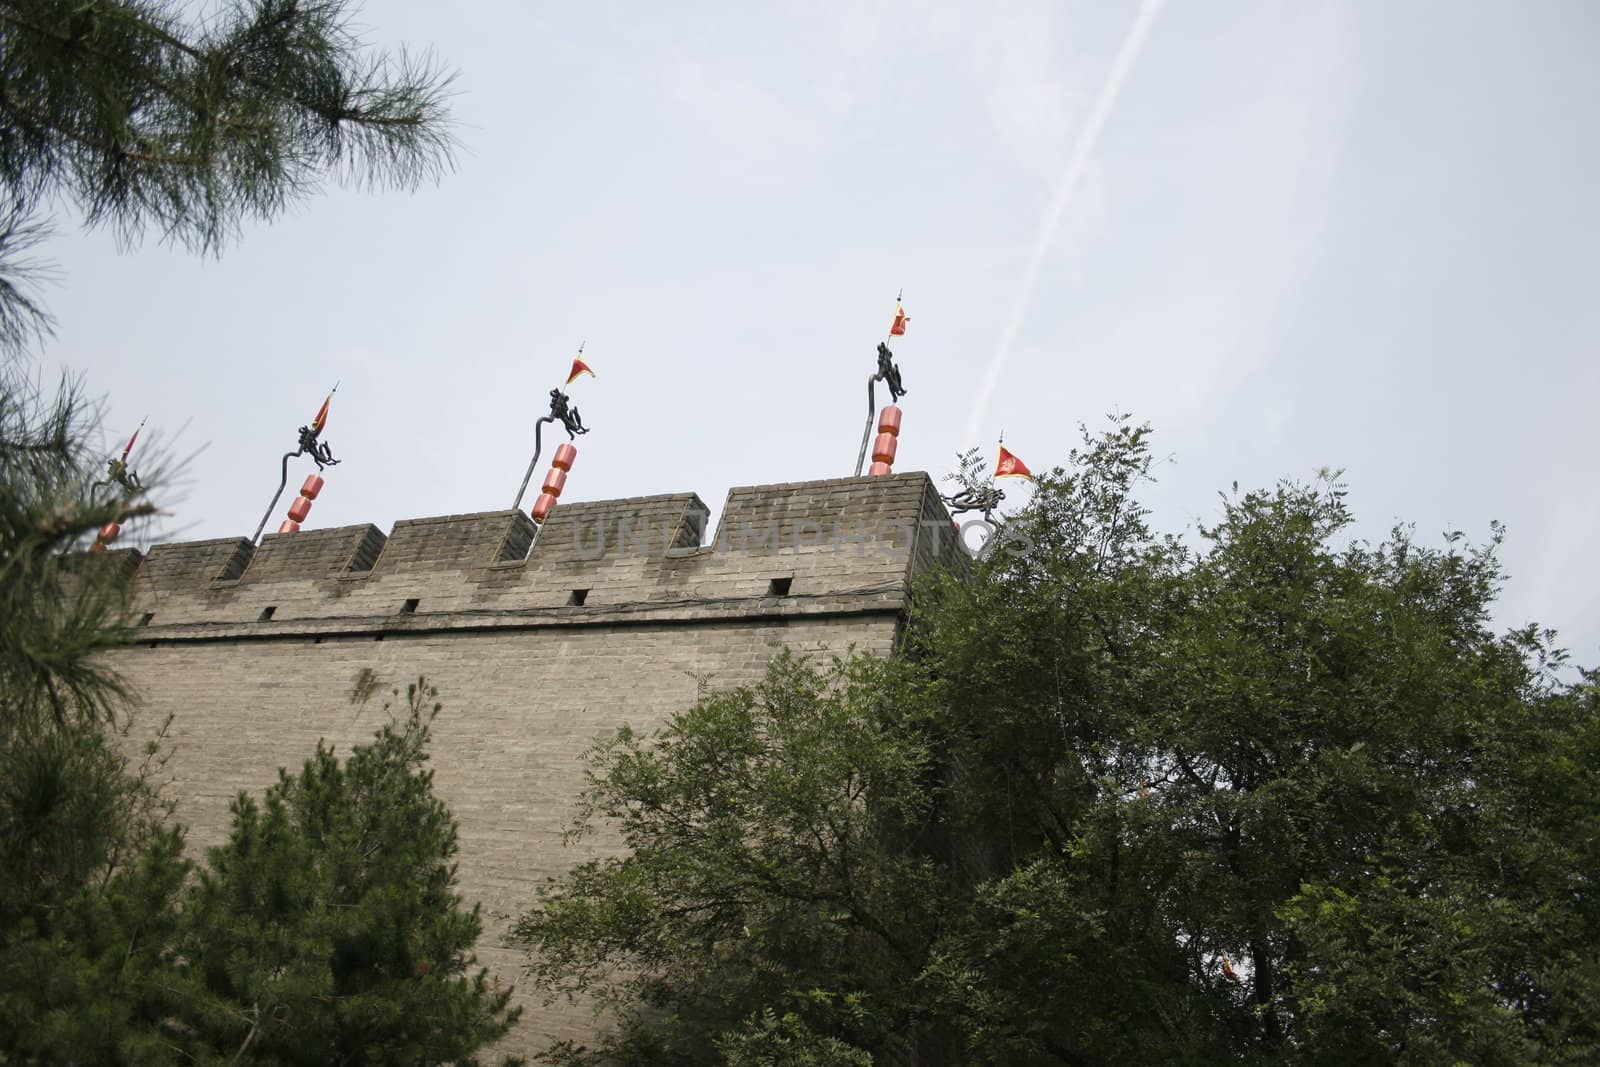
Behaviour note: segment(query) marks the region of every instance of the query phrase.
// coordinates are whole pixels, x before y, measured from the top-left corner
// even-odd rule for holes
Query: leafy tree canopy
[[[582,830],[608,825],[622,834],[623,855],[581,866],[543,894],[518,928],[548,993],[597,992],[614,1025],[595,1051],[561,1047],[554,1058],[664,1062],[964,1064],[1178,1062],[1585,1063],[1600,1055],[1600,762],[1597,675],[1570,667],[1551,634],[1532,627],[1493,632],[1500,530],[1478,547],[1456,534],[1429,546],[1401,526],[1377,545],[1353,539],[1345,489],[1336,476],[1224,496],[1220,520],[1193,545],[1152,531],[1137,494],[1151,474],[1148,430],[1120,421],[1039,480],[1033,500],[969,576],[933,575],[920,587],[903,654],[893,660],[847,659],[824,668],[781,659],[761,687],[712,692],[649,738],[624,729],[594,746]]]

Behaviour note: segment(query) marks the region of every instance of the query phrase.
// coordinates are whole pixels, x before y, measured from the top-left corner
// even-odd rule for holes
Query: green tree
[[[260,804],[245,794],[235,800],[233,833],[198,872],[183,856],[182,830],[158,827],[145,834],[136,853],[68,880],[40,907],[22,911],[0,939],[0,1056],[10,1063],[466,1064],[516,1022],[508,988],[495,988],[470,954],[482,927],[476,908],[465,909],[455,889],[456,825],[434,794],[426,764],[431,722],[440,707],[423,681],[408,689],[404,714],[342,762],[324,745],[296,777],[283,772]],[[104,781],[126,792],[138,780],[114,762],[96,778],[78,771],[65,782]],[[96,760],[115,761],[97,734],[73,734]],[[75,799],[93,813],[116,810],[125,795]]]
[[[175,987],[170,953],[179,925],[178,901],[191,864],[182,856],[183,834],[175,828],[156,828],[136,854],[104,867],[102,877],[57,895],[46,918],[28,912],[0,938],[0,1058],[9,1063],[167,1064],[179,1062],[168,1022],[185,1001]],[[95,758],[106,759],[107,748],[95,747]]]
[[[149,228],[196,251],[216,252],[245,220],[270,219],[333,176],[370,186],[415,187],[449,166],[451,145],[446,100],[450,79],[428,58],[365,48],[351,27],[349,0],[239,0],[196,22],[188,6],[165,0],[8,0],[0,5],[0,347],[19,348],[49,323],[30,291],[25,247],[38,233],[34,212],[59,198],[77,206],[89,226],[110,226],[124,240],[133,243]]]
[[[1193,546],[1153,531],[1138,496],[1152,472],[1147,430],[1120,421],[1045,476],[999,546],[964,575],[933,575],[919,590],[904,652],[891,664],[851,663],[824,679],[781,665],[756,695],[710,695],[653,740],[622,733],[598,746],[588,808],[622,827],[625,856],[580,868],[545,896],[522,926],[543,984],[557,992],[620,965],[611,992],[625,1003],[614,1049],[669,1050],[677,1062],[817,1053],[835,1040],[889,1063],[1575,1063],[1593,1060],[1600,1017],[1600,923],[1592,887],[1600,880],[1600,703],[1593,674],[1571,672],[1552,635],[1531,627],[1496,635],[1488,623],[1499,586],[1498,531],[1480,548],[1453,534],[1435,549],[1400,527],[1377,545],[1353,539],[1345,489],[1335,476],[1222,498],[1222,519]],[[866,913],[891,918],[892,952],[784,941],[797,905],[813,895],[833,909],[860,886],[887,886]],[[851,708],[852,728],[829,727],[820,749],[770,727],[768,713],[710,716],[705,709],[819,707]],[[863,785],[833,817],[854,829],[832,866],[797,859],[818,848],[808,820],[853,780]],[[890,773],[851,778],[885,749],[903,754]],[[747,751],[781,772],[780,784],[744,770]],[[781,870],[781,896],[751,874]],[[711,901],[735,901],[720,924]]]
[[[983,753],[977,778],[953,781],[951,805],[1025,843],[1008,870],[980,889],[968,929],[946,940],[930,977],[944,981],[950,1010],[967,1017],[974,1059],[1002,1063],[990,1050],[1011,1045],[1013,1056],[1060,1062],[1221,1057],[1262,1062],[1578,1062],[1593,1053],[1596,924],[1586,888],[1600,871],[1591,841],[1600,792],[1584,757],[1596,744],[1592,678],[1563,685],[1553,635],[1528,628],[1497,636],[1487,625],[1501,579],[1493,540],[1477,549],[1452,534],[1441,549],[1423,547],[1402,527],[1376,546],[1348,539],[1352,519],[1337,477],[1224,498],[1222,518],[1196,551],[1149,533],[1134,491],[1150,471],[1144,433],[1123,425],[1076,456],[1071,470],[1042,479],[1032,512],[1034,550],[989,558],[973,584],[945,581],[925,600],[915,655],[933,668],[935,717],[955,728],[952,750]],[[995,781],[1032,804],[1001,803]]]
[[[151,509],[141,496],[94,483],[99,474],[92,407],[70,380],[52,394],[42,393],[13,362],[0,362],[0,873],[0,1054],[97,1062],[159,1009],[148,981],[183,873],[174,834],[161,826],[166,809],[150,781],[161,757],[154,749],[134,768],[118,746],[114,716],[126,695],[123,684],[96,654],[124,641],[129,571],[122,555],[66,556],[108,521],[140,521]]]
[[[181,830],[164,825],[165,808],[151,781],[158,750],[132,768],[114,737],[130,694],[97,654],[125,639],[130,570],[126,555],[75,556],[106,522],[137,522],[151,513],[162,480],[146,461],[142,491],[103,482],[95,409],[74,381],[48,396],[29,377],[21,353],[52,326],[35,286],[47,269],[29,256],[47,231],[45,208],[73,204],[89,226],[109,226],[130,245],[149,228],[198,252],[215,253],[248,220],[269,219],[332,176],[367,185],[413,186],[449,166],[451,142],[444,102],[449,79],[430,61],[364,49],[349,27],[350,5],[339,0],[244,0],[196,22],[189,6],[157,0],[0,1],[0,916],[0,1059],[21,1062],[159,1062],[171,1046],[155,1025],[173,1012],[166,966],[178,890],[188,869],[181,855]]]
[[[260,804],[243,793],[235,802],[229,843],[213,851],[185,905],[175,948],[175,973],[189,992],[181,1016],[201,1059],[280,1064],[460,1064],[508,1030],[518,1013],[507,1008],[511,988],[493,988],[471,953],[482,928],[477,909],[465,910],[455,889],[457,828],[445,805],[432,794],[432,772],[425,768],[431,723],[439,710],[434,691],[421,681],[409,687],[401,721],[383,726],[372,743],[356,747],[343,763],[323,744],[295,777],[283,772]]]
[[[623,728],[590,750],[589,788],[575,834],[588,833],[601,819],[620,828],[627,854],[581,865],[520,922],[515,934],[536,949],[535,980],[555,993],[585,992],[619,1013],[619,1025],[597,1053],[627,1063],[702,1063],[718,1046],[738,1062],[859,1063],[868,1051],[913,1050],[921,1041],[905,989],[917,976],[930,934],[926,909],[934,904],[931,863],[916,850],[913,835],[925,819],[927,755],[915,733],[898,733],[875,708],[881,665],[866,661],[834,664],[824,671],[784,656],[760,687],[704,695],[651,738]],[[567,1048],[568,1059],[583,1063],[581,1051]]]

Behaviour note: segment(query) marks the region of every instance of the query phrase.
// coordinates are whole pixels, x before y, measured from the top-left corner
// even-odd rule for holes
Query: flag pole
[[[877,410],[875,399],[875,383],[880,375],[875,373],[867,380],[868,398],[868,412],[858,453],[858,458],[853,475],[860,478],[868,446],[871,439],[874,420]],[[882,343],[886,345],[894,336],[894,322]],[[897,312],[903,300],[903,286],[896,294]]]
[[[287,480],[287,464],[290,459],[299,454],[298,452],[288,452],[282,458],[282,473],[280,483],[272,497],[271,501],[251,539],[251,544],[254,545],[258,543],[265,527],[277,505],[286,486]]]
[[[302,427],[299,447],[295,450],[284,454],[282,458],[280,483],[251,540],[252,545],[258,544],[264,529],[279,501],[287,484],[287,465],[290,459],[306,453],[308,445],[313,446],[325,425],[324,426]],[[320,418],[325,420],[327,408],[343,379],[337,381],[313,421],[314,425]],[[319,458],[315,446],[311,449],[319,470],[323,469],[323,459]],[[322,446],[326,453],[326,462],[333,465],[339,462],[331,458],[331,449]]]
[[[139,434],[145,426],[148,420],[147,414],[133,433],[124,449],[121,458],[125,463],[130,453]]]
[[[858,458],[854,473],[858,478],[861,474],[877,408],[875,401],[875,385],[877,375],[869,376],[867,383],[868,397],[868,413],[858,454]]]
[[[542,425],[555,421],[555,416],[550,414],[542,417],[535,423],[535,449],[513,503],[511,511],[520,511],[520,505],[533,474],[537,467],[542,448]],[[580,360],[586,346],[586,340],[581,342],[576,354]]]
[[[535,422],[535,449],[513,503],[511,511],[520,511],[520,505],[532,476],[537,466],[542,449],[542,425],[554,421],[554,417],[550,415],[545,415]]]

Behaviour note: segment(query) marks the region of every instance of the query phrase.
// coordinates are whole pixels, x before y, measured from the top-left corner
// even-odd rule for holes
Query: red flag
[[[999,451],[994,477],[1022,477],[1032,480],[1033,476],[1025,463],[1001,445]]]
[[[566,384],[570,385],[579,376],[586,373],[595,378],[595,374],[581,355],[574,358],[569,376],[566,380]]]
[[[905,335],[906,327],[909,321],[909,317],[905,312],[902,304],[898,300],[895,315],[890,331],[891,336]]]
[[[314,418],[310,427],[313,435],[319,435],[325,427],[329,412],[329,408],[333,391],[330,391]]]
[[[141,421],[140,427],[135,430],[126,445],[121,456],[121,462],[126,463],[140,431],[145,423]]]

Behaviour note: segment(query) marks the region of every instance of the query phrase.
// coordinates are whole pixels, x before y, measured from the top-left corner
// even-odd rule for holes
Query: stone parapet
[[[387,537],[372,524],[267,535],[255,550],[242,537],[155,546],[139,562],[135,583],[136,609],[146,618],[150,639],[424,629],[441,627],[440,616],[465,616],[450,627],[562,626],[586,622],[651,621],[850,610],[852,602],[880,610],[900,610],[912,575],[942,562],[959,563],[962,558],[942,503],[925,473],[735,488],[730,492],[714,539],[702,544],[709,510],[693,492],[559,505],[541,531],[521,512],[503,511],[402,520]]]

